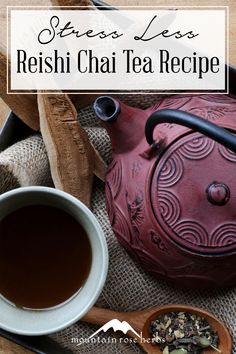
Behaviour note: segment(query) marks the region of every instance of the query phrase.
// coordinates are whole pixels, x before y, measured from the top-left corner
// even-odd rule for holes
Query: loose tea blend
[[[153,337],[153,342],[159,345],[163,354],[201,354],[204,348],[211,347],[221,354],[221,352],[218,348],[219,336],[212,328],[205,318],[199,317],[198,315],[184,312],[169,312],[161,315],[155,320],[150,323],[150,331]]]

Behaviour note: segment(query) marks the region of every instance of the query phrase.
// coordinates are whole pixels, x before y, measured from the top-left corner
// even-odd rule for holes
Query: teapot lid
[[[162,228],[166,236],[182,247],[196,253],[213,254],[218,254],[236,251],[236,185],[235,181],[236,171],[236,155],[221,145],[206,137],[198,133],[190,133],[180,138],[169,146],[155,166],[151,183],[150,196],[153,210],[159,224]]]

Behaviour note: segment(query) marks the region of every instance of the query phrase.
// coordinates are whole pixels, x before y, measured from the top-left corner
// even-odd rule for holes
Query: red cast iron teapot
[[[165,98],[154,106],[146,110],[130,107],[108,96],[99,97],[94,104],[95,113],[102,121],[110,136],[113,148],[113,158],[107,173],[105,190],[108,213],[112,227],[119,241],[134,258],[149,272],[164,279],[168,279],[179,285],[203,288],[208,287],[231,286],[236,284],[236,135],[236,101],[234,96],[210,95],[177,95]]]

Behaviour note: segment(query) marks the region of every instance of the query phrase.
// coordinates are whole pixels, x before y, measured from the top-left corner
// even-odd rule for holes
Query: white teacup
[[[16,189],[0,195],[0,220],[15,210],[25,206],[40,204],[47,205],[59,208],[67,212],[81,224],[87,234],[91,245],[92,253],[92,260],[90,272],[81,290],[68,301],[54,308],[39,310],[31,310],[18,308],[12,305],[2,297],[0,297],[0,327],[8,331],[19,334],[28,335],[42,335],[51,333],[62,330],[77,321],[85,315],[95,303],[103,288],[106,278],[108,267],[108,253],[107,246],[103,231],[95,217],[89,209],[82,203],[71,195],[56,189],[45,187],[26,187]]]

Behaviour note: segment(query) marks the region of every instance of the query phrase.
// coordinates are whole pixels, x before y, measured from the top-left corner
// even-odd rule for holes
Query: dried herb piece
[[[196,341],[197,345],[198,345],[202,348],[206,348],[210,346],[211,344],[210,340],[205,337],[199,337],[195,339],[197,340]]]
[[[186,350],[182,348],[180,349],[176,349],[170,352],[170,354],[188,354],[187,350]]]
[[[219,336],[212,328],[205,318],[203,318],[195,314],[184,312],[171,312],[160,315],[156,320],[151,322],[150,327],[150,331],[153,337],[153,342],[159,345],[163,354],[201,354],[204,348],[210,347],[220,353],[222,352],[217,348],[219,340]]]
[[[63,190],[71,194],[80,200],[89,207],[91,199],[92,190],[93,172],[104,181],[106,170],[106,166],[101,158],[90,142],[85,131],[80,125],[77,118],[77,113],[68,96],[62,93],[55,95],[41,92],[44,94],[38,94],[38,107],[39,111],[41,132],[47,149],[52,177],[56,188]]]

